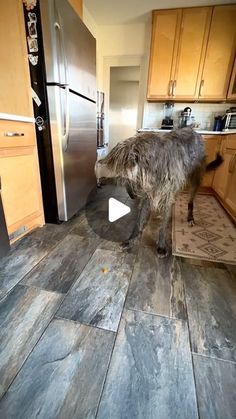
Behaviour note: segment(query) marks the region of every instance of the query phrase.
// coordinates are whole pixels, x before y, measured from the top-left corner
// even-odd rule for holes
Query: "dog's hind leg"
[[[150,216],[150,207],[148,199],[142,199],[139,205],[140,205],[140,209],[138,215],[134,228],[128,240],[125,241],[121,243],[121,246],[123,250],[128,249],[132,247],[139,239],[145,226],[147,223]]]
[[[188,209],[187,220],[189,225],[192,226],[194,225],[194,218],[193,214],[194,204],[194,199],[195,197],[201,182],[202,176],[202,170],[197,169],[191,176],[190,181],[189,199],[188,204]]]

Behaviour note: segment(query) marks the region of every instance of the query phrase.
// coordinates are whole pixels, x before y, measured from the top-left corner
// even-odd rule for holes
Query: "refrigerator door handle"
[[[65,109],[64,125],[63,136],[62,134],[63,146],[65,152],[66,152],[68,147],[69,141],[69,132],[70,120],[70,116],[69,111],[70,113],[69,106],[69,86],[65,86],[65,104],[64,111]]]
[[[64,40],[62,32],[62,27],[60,23],[56,21],[54,24],[55,29],[58,34],[58,41],[61,54],[62,58],[63,56],[64,75],[64,79],[62,82],[61,74],[60,63],[58,60],[58,70],[60,82],[60,84],[67,85],[68,83],[68,68],[66,58],[65,49]]]

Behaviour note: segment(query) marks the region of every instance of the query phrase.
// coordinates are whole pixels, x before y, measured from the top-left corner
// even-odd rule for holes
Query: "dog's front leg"
[[[147,223],[150,216],[150,206],[148,200],[149,199],[142,199],[139,205],[140,207],[138,214],[138,216],[133,230],[128,240],[125,241],[121,243],[121,246],[123,250],[128,249],[132,247],[136,242],[138,242],[143,230]]]
[[[170,206],[165,208],[165,211],[161,211],[161,225],[159,231],[159,235],[157,243],[157,252],[159,257],[166,257],[168,253],[168,247],[167,240],[169,229],[169,225],[171,218],[171,204]]]

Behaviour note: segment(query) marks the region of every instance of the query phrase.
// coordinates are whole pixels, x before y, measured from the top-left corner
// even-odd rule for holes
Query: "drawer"
[[[226,148],[228,149],[232,149],[236,150],[236,134],[230,134],[232,135],[227,135],[226,138]]]
[[[35,146],[36,142],[35,133],[35,127],[33,123],[21,122],[16,121],[0,120],[0,148],[22,147],[29,146]]]

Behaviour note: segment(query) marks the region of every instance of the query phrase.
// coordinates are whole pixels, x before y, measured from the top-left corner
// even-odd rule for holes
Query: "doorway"
[[[123,66],[115,67],[110,67],[110,89],[109,112],[109,149],[113,148],[118,142],[136,134],[137,126],[138,109],[139,99],[140,66]]]

